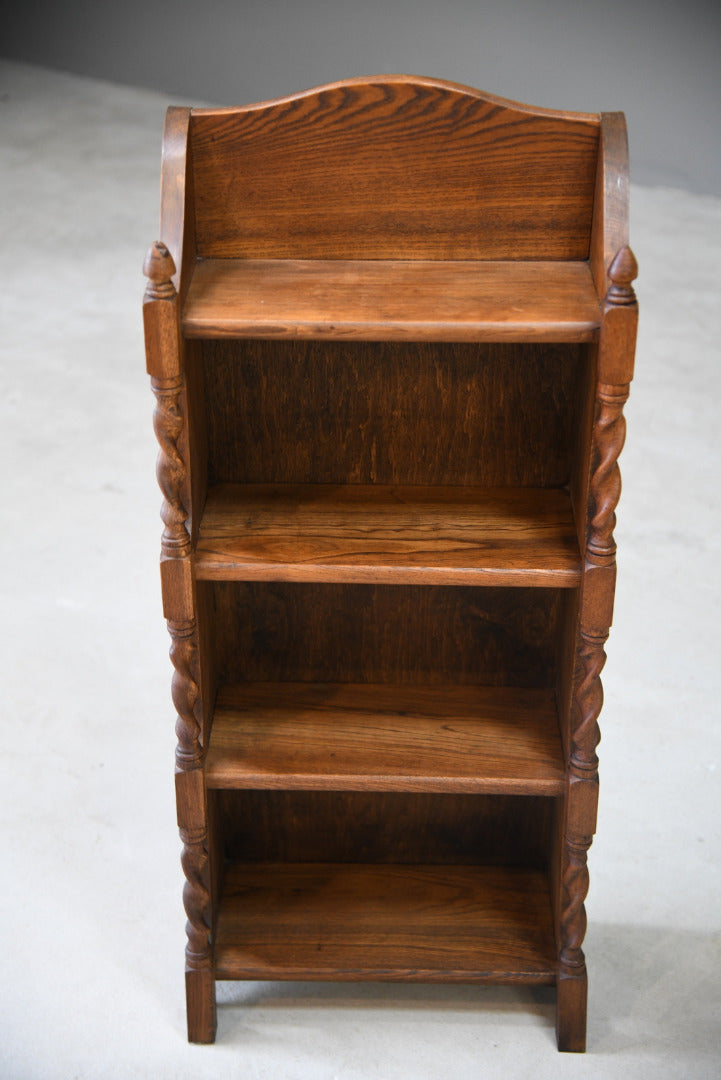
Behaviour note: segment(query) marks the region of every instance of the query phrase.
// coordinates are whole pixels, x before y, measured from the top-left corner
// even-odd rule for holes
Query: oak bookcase
[[[215,979],[419,980],[556,986],[558,1048],[579,1051],[585,1048],[586,969],[583,951],[588,850],[595,829],[601,673],[615,585],[614,513],[636,334],[635,262],[627,243],[627,151],[623,114],[562,113],[518,104],[426,78],[386,76],[346,81],[271,102],[230,109],[169,109],[163,147],[160,241],[148,250],[144,310],[148,369],[157,400],[158,476],[163,495],[162,594],[170,636],[178,742],[176,776],[187,916],[186,986],[189,1040],[215,1039]]]

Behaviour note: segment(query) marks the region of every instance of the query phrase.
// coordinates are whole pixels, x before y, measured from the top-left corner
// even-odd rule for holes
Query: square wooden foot
[[[188,1042],[194,1043],[209,1044],[215,1041],[217,1023],[216,1014],[215,979],[211,969],[185,971]]]
[[[559,973],[557,983],[557,998],[556,1027],[558,1051],[585,1053],[586,1045],[587,979],[585,970],[582,975],[569,976]]]

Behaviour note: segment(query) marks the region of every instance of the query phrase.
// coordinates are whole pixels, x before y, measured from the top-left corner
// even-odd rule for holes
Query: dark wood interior
[[[574,474],[586,360],[585,347],[573,344],[511,345],[242,340],[237,342],[211,340],[201,343],[207,425],[209,483],[313,483],[564,487]]]
[[[431,794],[313,791],[227,791],[218,792],[218,803],[226,839],[226,856],[231,862],[268,861],[383,863],[408,863],[523,866],[540,870],[547,869],[554,799],[544,797]]]
[[[526,687],[555,686],[559,632],[560,591],[552,589],[472,589],[461,587],[424,587],[247,582],[209,583],[214,600],[210,622],[215,645],[216,668],[220,682],[360,682],[417,685],[471,684]]]

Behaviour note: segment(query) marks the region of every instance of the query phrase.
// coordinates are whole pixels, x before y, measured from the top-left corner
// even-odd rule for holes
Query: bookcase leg
[[[557,985],[557,1001],[556,1024],[558,1051],[583,1053],[586,1048],[587,977],[585,970],[581,975],[567,975],[559,973]]]
[[[215,1041],[217,1023],[216,1014],[215,980],[211,969],[203,970],[185,970],[188,1041],[192,1043],[210,1044]]]

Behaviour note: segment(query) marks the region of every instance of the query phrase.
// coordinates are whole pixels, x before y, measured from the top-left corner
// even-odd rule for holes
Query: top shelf
[[[184,308],[182,324],[185,335],[192,338],[278,338],[381,340],[585,342],[596,339],[600,323],[600,307],[587,261],[513,261],[206,259],[196,263]]]

